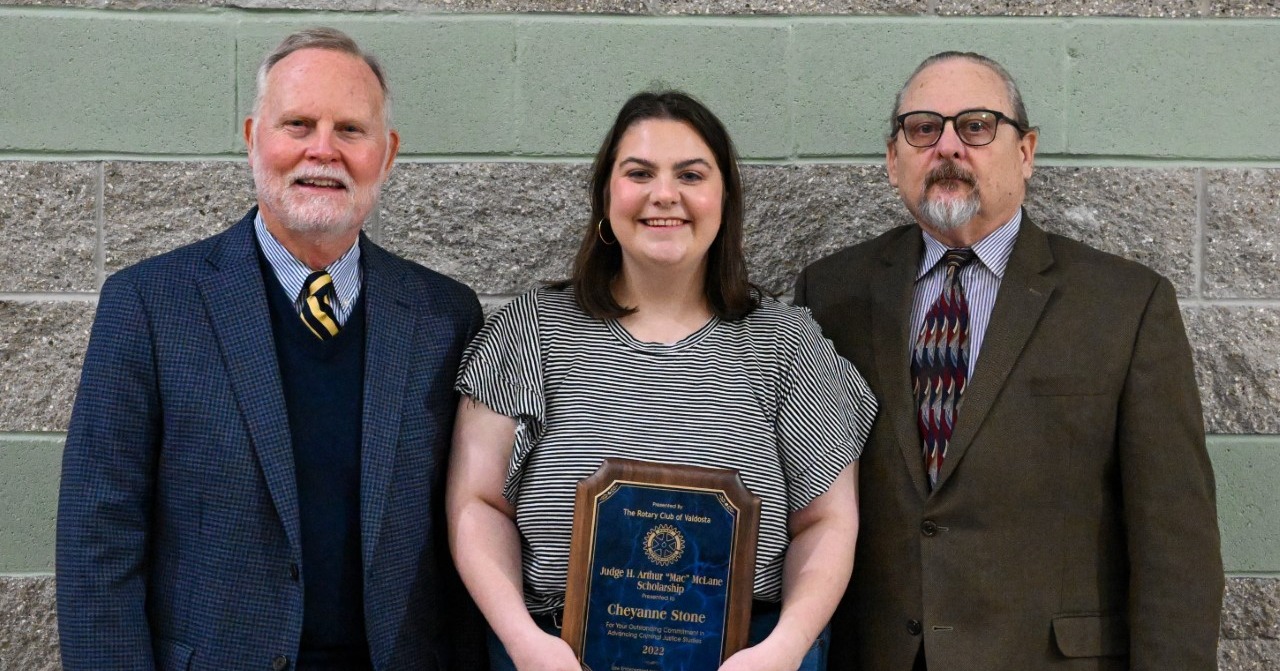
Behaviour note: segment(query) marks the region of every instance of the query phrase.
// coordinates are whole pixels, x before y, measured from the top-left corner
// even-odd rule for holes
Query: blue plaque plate
[[[588,671],[700,671],[712,669],[745,645],[749,620],[760,501],[745,489],[736,471],[608,459],[597,473],[578,485],[563,633]]]

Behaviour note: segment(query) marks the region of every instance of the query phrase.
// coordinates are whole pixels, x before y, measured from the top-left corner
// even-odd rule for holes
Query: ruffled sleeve
[[[516,419],[515,441],[503,495],[513,502],[518,492],[522,464],[541,436],[545,414],[545,400],[541,349],[538,333],[538,297],[536,291],[531,291],[508,303],[491,316],[463,354],[455,387],[458,392],[482,403],[496,412]]]
[[[823,336],[819,327],[805,308],[800,323],[800,331],[793,357],[781,383],[777,422],[778,442],[788,485],[788,504],[791,510],[798,510],[825,492],[843,469],[858,458],[869,435],[878,403],[854,365],[836,353],[831,342]]]

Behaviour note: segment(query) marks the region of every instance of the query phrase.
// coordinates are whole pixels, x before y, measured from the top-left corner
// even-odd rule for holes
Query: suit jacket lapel
[[[219,347],[235,397],[276,509],[292,546],[299,551],[301,547],[296,477],[287,414],[262,274],[257,256],[253,225],[256,207],[238,224],[223,235],[220,243],[207,258],[214,271],[196,281]]]
[[[370,567],[381,528],[399,440],[402,408],[411,352],[415,342],[415,323],[418,311],[405,288],[406,283],[384,250],[362,238],[362,255],[364,259],[363,291],[366,314],[366,351],[362,429],[361,510],[362,552],[365,565]]]
[[[884,264],[881,277],[875,282],[872,322],[876,368],[883,396],[882,411],[891,422],[907,470],[918,493],[923,500],[928,494],[924,473],[918,422],[910,372],[911,350],[915,336],[909,332],[914,286],[923,244],[918,227],[907,228],[898,239],[884,249],[881,260]]]
[[[960,405],[956,424],[939,477],[937,488],[941,488],[971,445],[1029,339],[1055,287],[1055,283],[1042,274],[1053,262],[1046,233],[1031,222],[1024,212],[1020,230],[1003,277],[972,379],[966,389]]]

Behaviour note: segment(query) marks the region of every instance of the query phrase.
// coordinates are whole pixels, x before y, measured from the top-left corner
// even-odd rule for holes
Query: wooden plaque
[[[713,669],[748,642],[761,499],[747,491],[737,471],[611,458],[577,487],[562,637],[568,642],[587,671],[673,671],[683,669]]]

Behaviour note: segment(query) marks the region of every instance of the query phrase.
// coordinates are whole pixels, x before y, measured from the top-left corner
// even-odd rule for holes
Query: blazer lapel
[[[881,412],[890,420],[907,470],[918,493],[923,500],[928,494],[924,472],[916,409],[910,374],[911,350],[914,338],[910,331],[911,308],[915,281],[923,245],[918,228],[906,229],[901,237],[883,251],[881,260],[884,264],[881,277],[875,282],[872,322],[875,362],[883,400]]]
[[[417,308],[408,294],[405,282],[384,251],[362,237],[364,268],[363,290],[366,314],[366,351],[362,425],[361,510],[362,552],[365,566],[371,565],[385,511],[387,495],[399,442],[400,425],[411,352],[415,342]]]
[[[1053,262],[1045,232],[1033,224],[1024,212],[1020,230],[1003,277],[973,377],[963,395],[954,432],[935,488],[941,488],[969,448],[1027,343],[1055,287],[1054,283],[1042,274]]]
[[[287,414],[262,274],[257,257],[253,225],[256,208],[227,233],[207,259],[215,270],[197,282],[241,414],[247,427],[252,448],[256,453],[274,504],[292,547],[300,551],[300,525],[295,471]]]

